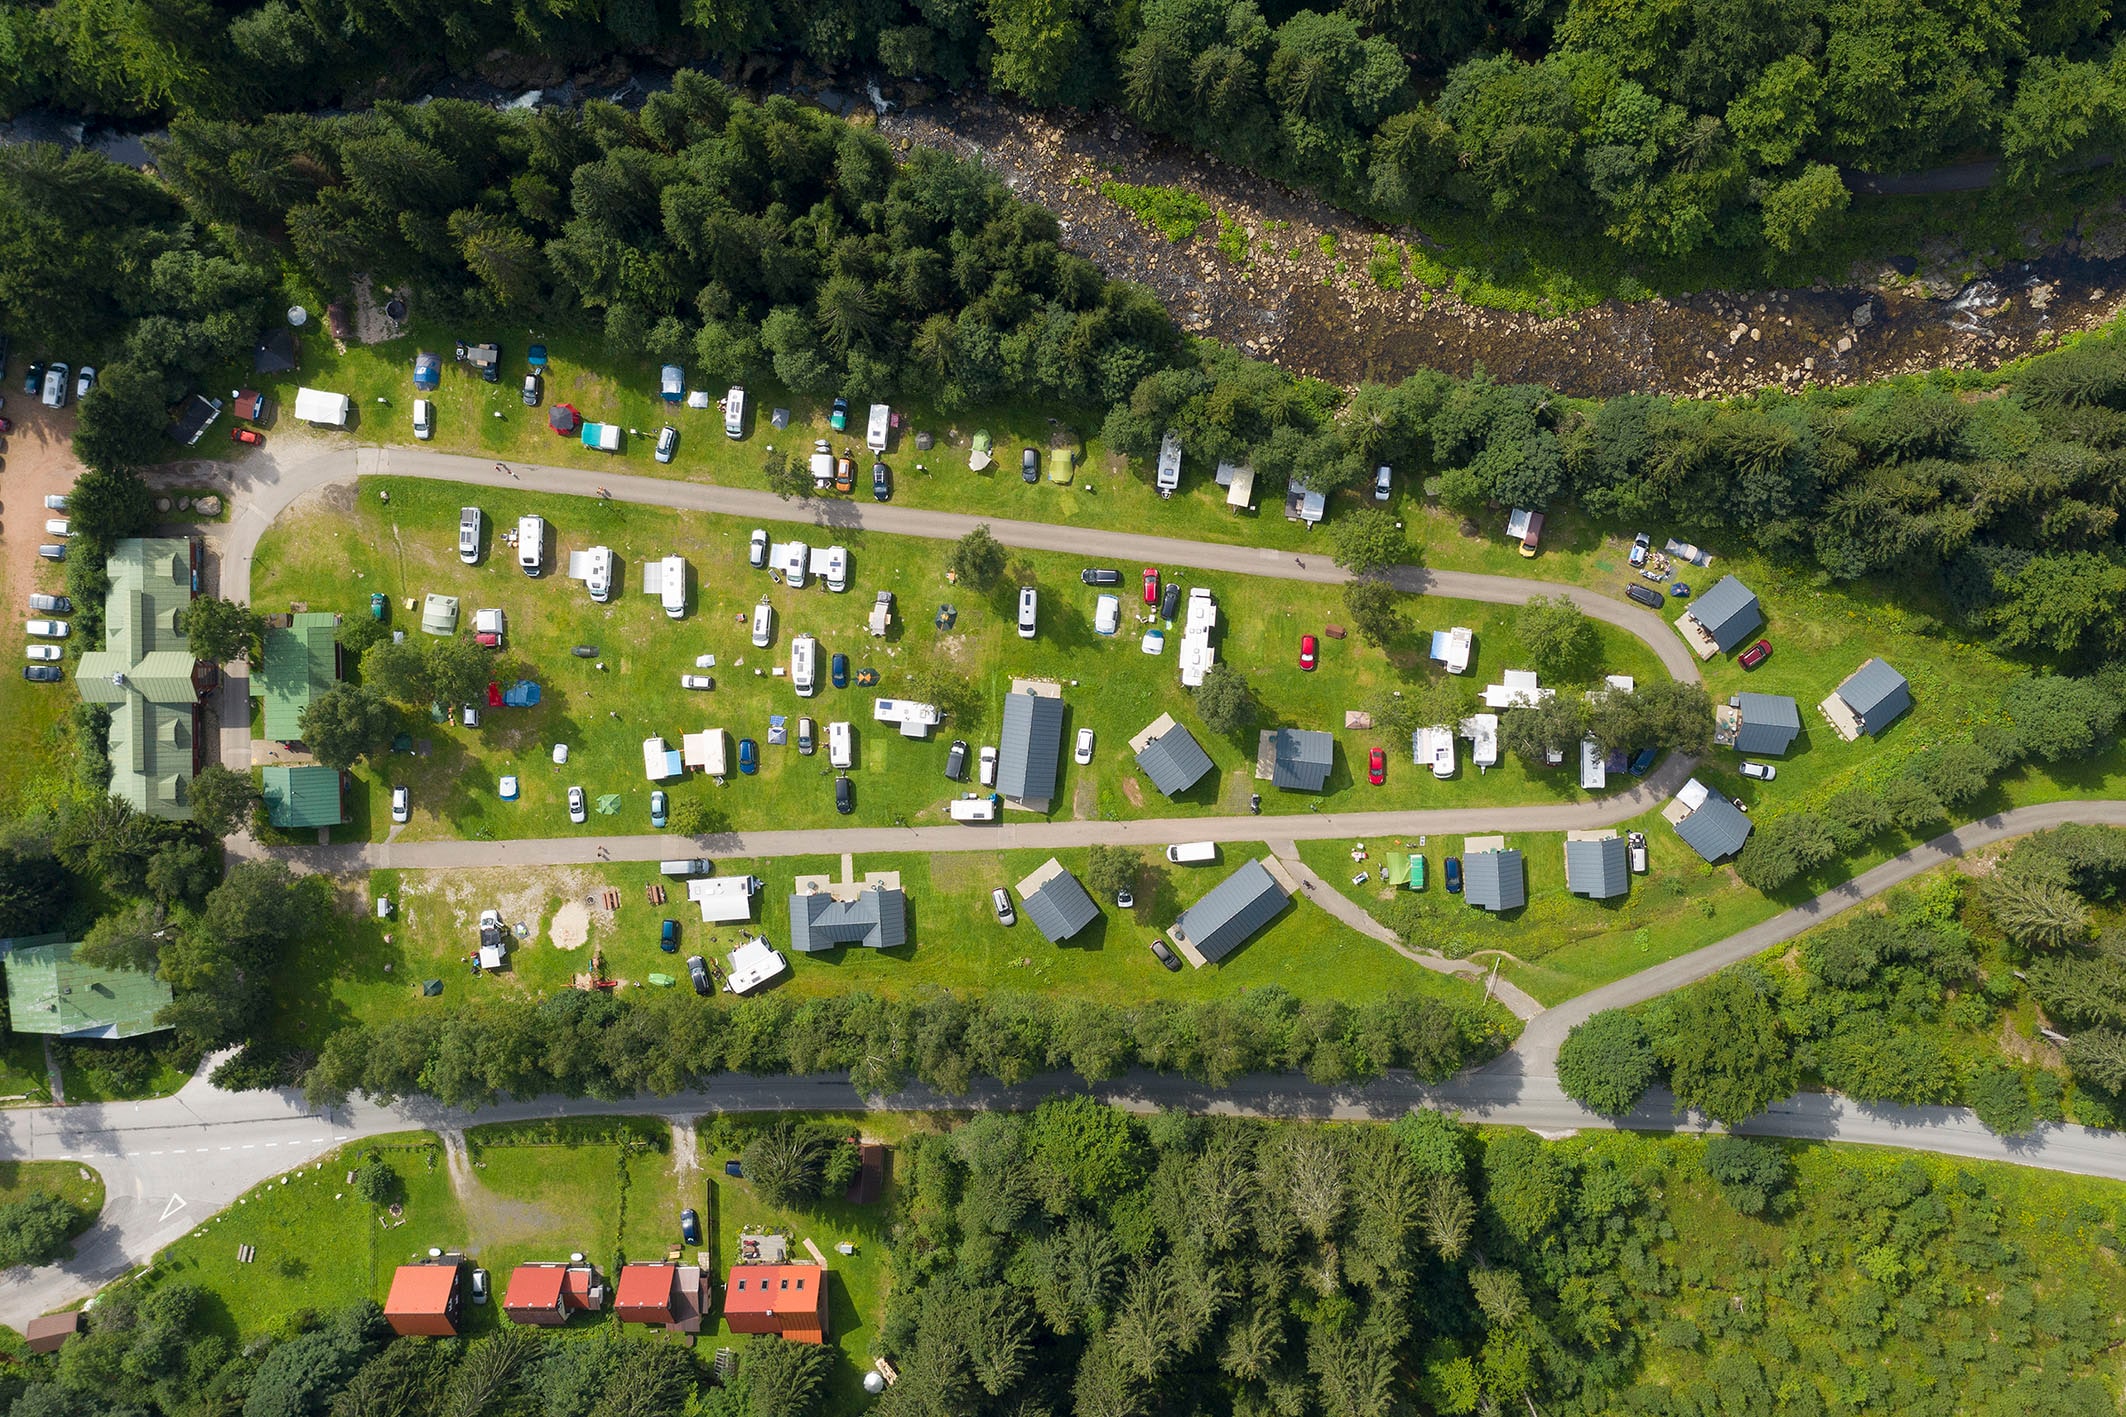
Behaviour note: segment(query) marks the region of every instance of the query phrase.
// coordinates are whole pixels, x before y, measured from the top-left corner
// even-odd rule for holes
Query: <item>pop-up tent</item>
[[[549,408],[549,428],[558,435],[566,437],[575,433],[581,421],[579,413],[570,405],[565,403],[556,403]]]
[[[441,366],[439,354],[427,351],[417,352],[414,364],[413,379],[414,387],[418,390],[430,391],[439,387]]]

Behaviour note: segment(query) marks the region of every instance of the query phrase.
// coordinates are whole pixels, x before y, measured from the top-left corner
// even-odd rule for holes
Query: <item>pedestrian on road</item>
[[[1305,569],[1305,564],[1302,558],[1295,556],[1295,564],[1302,569]]]

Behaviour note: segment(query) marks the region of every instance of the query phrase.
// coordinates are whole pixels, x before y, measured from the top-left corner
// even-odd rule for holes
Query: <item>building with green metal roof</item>
[[[276,828],[299,829],[336,826],[344,820],[339,775],[335,769],[317,765],[271,765],[263,769],[262,791],[270,824]]]
[[[75,674],[82,699],[111,708],[109,754],[113,770],[110,792],[148,815],[169,820],[190,819],[189,782],[200,766],[202,697],[216,681],[214,667],[197,663],[189,649],[184,618],[193,596],[195,544],[190,538],[121,540],[106,563],[112,586],[105,602],[105,647],[81,654]]]
[[[262,702],[262,736],[269,740],[291,744],[300,738],[300,716],[311,702],[338,681],[339,673],[336,616],[326,612],[306,612],[295,614],[289,627],[271,627],[264,633],[262,665],[253,682]]]
[[[171,986],[151,974],[131,970],[94,968],[73,959],[78,942],[67,941],[61,933],[0,942],[7,990],[10,1028],[15,1032],[75,1039],[122,1039],[165,1030],[169,1025],[156,1023],[156,1015],[173,1000]]]

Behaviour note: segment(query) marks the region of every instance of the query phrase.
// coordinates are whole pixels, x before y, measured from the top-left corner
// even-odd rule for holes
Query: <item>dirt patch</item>
[[[1134,776],[1126,776],[1121,781],[1120,788],[1126,800],[1135,808],[1141,808],[1144,804],[1144,797],[1141,785]]]
[[[43,520],[66,514],[44,509],[44,496],[68,493],[81,469],[70,451],[75,422],[74,408],[51,410],[28,398],[15,398],[7,405],[14,429],[0,441],[5,450],[5,493],[0,505],[0,553],[4,553],[4,580],[7,606],[18,613],[26,607],[26,597],[35,590],[58,594],[64,591],[63,567],[39,558],[37,546],[59,539],[43,534]],[[11,642],[18,648],[24,642],[19,630]]]
[[[1072,809],[1074,819],[1085,820],[1095,815],[1097,811],[1097,787],[1090,775],[1080,775],[1074,790]]]
[[[550,939],[555,948],[565,950],[576,950],[589,940],[590,910],[582,900],[569,900],[557,910],[549,928]]]
[[[370,346],[395,338],[402,332],[399,322],[392,320],[382,307],[396,294],[404,298],[405,293],[388,290],[377,292],[369,275],[363,273],[352,280],[355,305],[354,334],[357,343]]]

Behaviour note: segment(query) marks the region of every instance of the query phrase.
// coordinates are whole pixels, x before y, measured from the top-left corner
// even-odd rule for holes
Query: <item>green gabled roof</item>
[[[276,765],[263,768],[262,790],[271,825],[281,828],[300,829],[339,825],[343,820],[338,772],[330,768],[314,765],[296,766]]]
[[[332,685],[336,677],[336,616],[322,611],[295,614],[291,628],[266,631],[262,667],[254,682],[263,703],[262,735],[269,740],[292,743],[300,738],[300,716],[309,703]]]
[[[18,1033],[87,1038],[121,1039],[162,1030],[154,1016],[173,999],[170,986],[152,975],[128,970],[97,969],[74,961],[75,944],[55,934],[10,942],[4,963],[11,1030]]]
[[[111,794],[160,819],[183,820],[191,816],[186,789],[192,774],[197,694],[183,617],[192,599],[189,540],[173,539],[128,539],[116,543],[106,564],[112,587],[105,603],[105,646],[80,654],[74,677],[84,701],[111,706],[110,756],[113,769]]]

